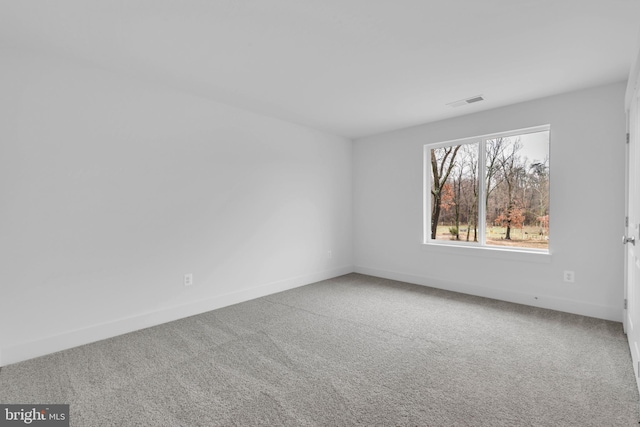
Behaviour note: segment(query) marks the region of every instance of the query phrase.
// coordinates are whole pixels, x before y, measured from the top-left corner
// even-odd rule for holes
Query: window
[[[425,145],[425,203],[424,242],[537,251],[549,251],[549,125],[537,127],[466,139]]]

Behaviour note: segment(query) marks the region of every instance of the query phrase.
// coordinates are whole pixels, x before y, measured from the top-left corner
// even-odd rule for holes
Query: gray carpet
[[[1,368],[0,372],[0,403],[69,403],[73,426],[353,426],[638,426],[640,404],[626,339],[619,323],[490,300],[356,274],[351,274],[166,324]]]

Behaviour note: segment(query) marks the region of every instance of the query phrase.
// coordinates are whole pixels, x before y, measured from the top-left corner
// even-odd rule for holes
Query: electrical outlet
[[[330,250],[328,251],[327,252],[327,259],[332,259],[332,251]]]
[[[573,283],[575,282],[575,272],[573,271],[569,271],[565,270],[563,273],[563,278],[564,282]]]
[[[192,273],[188,273],[184,275],[184,286],[191,286],[193,283],[193,275]]]

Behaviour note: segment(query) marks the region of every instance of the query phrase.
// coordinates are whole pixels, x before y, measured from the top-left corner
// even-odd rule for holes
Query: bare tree
[[[506,225],[506,231],[505,240],[511,240],[511,228],[515,218],[516,214],[521,215],[521,210],[516,209],[515,190],[517,186],[518,180],[522,173],[523,167],[518,151],[523,147],[519,138],[512,142],[507,137],[505,146],[498,157],[497,162],[503,182],[506,187],[504,206],[502,214],[504,219],[503,221]]]
[[[487,240],[496,239],[492,235],[495,231],[489,229],[490,224],[500,226],[502,239],[509,240],[518,239],[518,234],[513,231],[518,228],[525,240],[527,227],[536,224],[541,224],[541,234],[548,226],[549,185],[548,174],[548,155],[543,160],[535,159],[532,164],[524,154],[532,151],[524,150],[529,141],[518,136],[493,138],[480,143],[471,143],[434,149],[430,151],[432,173],[431,236],[435,240],[439,225],[447,224],[453,240],[479,241],[480,220],[487,226]],[[486,167],[484,176],[479,176],[479,166],[481,159]],[[481,219],[478,212],[484,203],[485,216]],[[480,189],[484,190],[484,200],[479,200]],[[485,144],[483,149],[477,144]],[[481,152],[484,158],[479,158]]]
[[[462,184],[460,201],[461,209],[465,214],[467,226],[466,235],[466,241],[471,241],[471,231],[473,228],[473,241],[477,243],[478,211],[478,146],[475,144],[466,144],[463,149],[463,157],[462,161],[465,171]]]
[[[541,224],[540,235],[548,228],[549,184],[549,177],[548,156],[541,162],[534,162],[529,168],[529,186],[531,190],[532,200],[531,202],[532,216],[535,220]]]
[[[507,142],[505,138],[499,137],[487,142],[485,149],[486,155],[486,165],[485,198],[485,206],[489,207],[489,199],[492,192],[501,182],[501,177],[499,173],[499,159],[503,154]]]
[[[454,230],[455,232],[454,236],[455,240],[460,240],[460,210],[462,203],[462,187],[463,185],[465,165],[463,160],[463,162],[456,162],[453,171],[453,182],[454,204],[454,220],[455,226]]]
[[[437,227],[442,207],[442,197],[443,189],[455,164],[455,159],[461,145],[431,149],[432,188],[431,193],[433,198],[431,218],[431,238],[434,239],[436,238]]]

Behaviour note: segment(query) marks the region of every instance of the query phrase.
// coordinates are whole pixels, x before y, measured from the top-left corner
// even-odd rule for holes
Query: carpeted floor
[[[628,347],[621,324],[612,322],[480,298],[356,274],[351,274],[133,333],[5,367],[0,370],[0,403],[66,403],[71,405],[71,426],[355,426],[638,426],[640,404]]]

